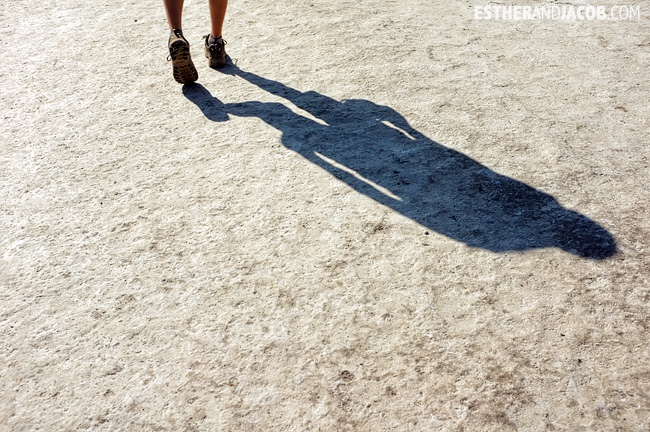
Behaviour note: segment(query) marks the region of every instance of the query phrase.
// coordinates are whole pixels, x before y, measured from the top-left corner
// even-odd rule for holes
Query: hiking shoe
[[[225,49],[226,41],[221,38],[216,39],[216,42],[210,43],[210,34],[205,36],[205,43],[204,50],[206,58],[208,58],[209,62],[209,66],[212,68],[220,68],[226,65],[226,53]]]
[[[168,59],[172,61],[174,79],[180,83],[191,83],[198,80],[198,73],[191,59],[189,43],[184,37],[181,31],[176,29],[171,32],[168,43],[169,52],[170,52]]]

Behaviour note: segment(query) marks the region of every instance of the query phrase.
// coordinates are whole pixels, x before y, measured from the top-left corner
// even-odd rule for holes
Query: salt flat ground
[[[0,148],[0,429],[15,431],[269,431],[543,431],[646,431],[650,429],[650,289],[649,118],[650,2],[639,2],[644,17],[634,21],[475,21],[472,3],[422,0],[289,1],[231,0],[224,34],[233,64],[222,71],[209,70],[201,50],[201,36],[209,31],[206,1],[186,0],[185,29],[200,76],[198,85],[182,86],[173,81],[166,51],[167,29],[160,1],[10,0],[0,6],[2,141]]]

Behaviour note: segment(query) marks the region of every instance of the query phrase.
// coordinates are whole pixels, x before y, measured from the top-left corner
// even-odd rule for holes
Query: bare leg
[[[228,0],[209,0],[209,4],[211,20],[211,35],[216,38],[222,36],[222,31]],[[165,0],[166,2],[173,0]]]
[[[171,30],[177,29],[182,31],[182,12],[184,0],[163,0],[166,12],[168,23]]]
[[[168,23],[171,31],[168,39],[169,56],[168,60],[172,60],[172,70],[174,78],[178,83],[185,84],[191,83],[198,80],[198,73],[192,61],[190,54],[190,48],[189,44],[182,34],[182,18],[183,0],[163,0],[167,16]]]

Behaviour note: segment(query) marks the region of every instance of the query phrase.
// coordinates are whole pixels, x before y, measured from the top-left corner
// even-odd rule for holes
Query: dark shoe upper
[[[226,62],[226,53],[225,48],[226,42],[223,38],[219,38],[215,40],[208,34],[205,38],[205,44],[204,48],[205,52],[205,56],[208,58],[210,67],[219,68],[225,66]]]

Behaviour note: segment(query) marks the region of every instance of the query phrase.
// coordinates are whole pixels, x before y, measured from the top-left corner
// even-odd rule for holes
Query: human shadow
[[[356,99],[339,101],[313,91],[301,92],[283,84],[228,65],[225,72],[238,76],[272,94],[281,97],[315,117],[318,121],[296,113],[283,103],[251,101],[239,103],[223,103],[200,84],[184,86],[183,94],[199,107],[207,118],[219,122],[228,120],[229,116],[257,117],[282,132],[282,144],[350,186],[357,191],[417,222],[428,229],[471,246],[495,252],[518,251],[556,247],[584,258],[599,260],[615,255],[617,247],[613,236],[597,223],[578,213],[564,208],[551,196],[514,179],[498,174],[467,156],[431,140],[410,126],[404,117],[390,107],[378,105],[370,101]]]

